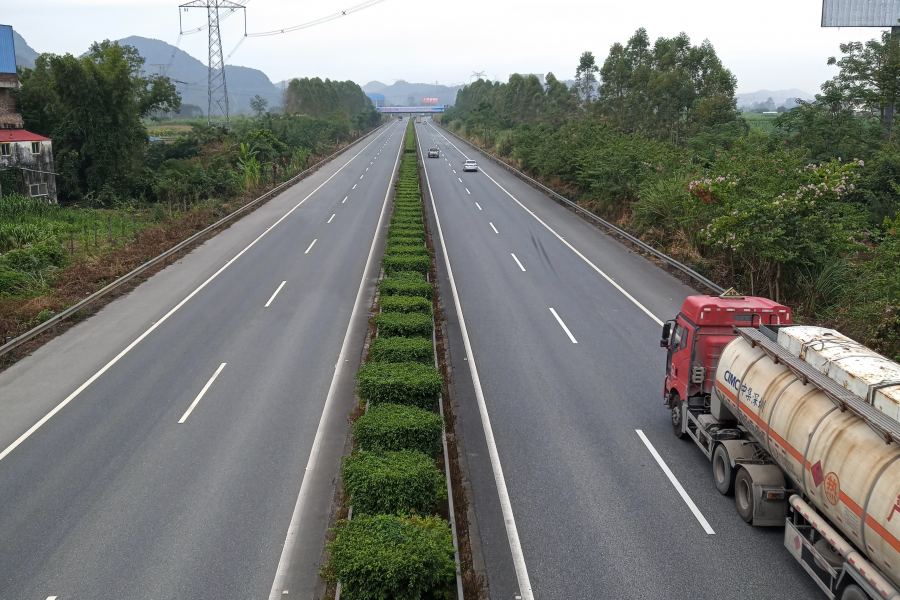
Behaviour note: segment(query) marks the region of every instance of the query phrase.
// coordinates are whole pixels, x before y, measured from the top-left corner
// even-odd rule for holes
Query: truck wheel
[[[734,488],[736,475],[735,470],[732,466],[729,454],[724,445],[720,444],[715,449],[712,460],[713,475],[716,488],[722,495],[729,495],[734,492]]]
[[[746,469],[740,468],[736,477],[734,489],[736,509],[741,519],[748,523],[752,523],[754,511],[753,481],[751,476]]]
[[[844,590],[841,596],[841,600],[870,600],[869,596],[864,592],[861,588],[854,584],[849,584]]]
[[[672,400],[671,417],[674,437],[681,439],[687,436],[683,430],[682,423],[683,419],[681,401],[676,397]]]

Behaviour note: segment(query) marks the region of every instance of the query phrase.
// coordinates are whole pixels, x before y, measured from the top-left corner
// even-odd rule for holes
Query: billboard
[[[823,0],[822,17],[822,27],[887,27],[900,26],[900,0]]]
[[[437,97],[424,97],[421,101],[425,104],[438,104],[439,102],[439,98]]]
[[[381,113],[411,113],[409,114],[418,113],[440,113],[444,112],[444,107],[441,106],[437,107],[378,107],[377,111]]]

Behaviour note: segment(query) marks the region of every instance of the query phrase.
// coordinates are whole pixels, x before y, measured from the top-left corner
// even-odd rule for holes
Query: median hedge
[[[322,575],[333,583],[340,581],[343,594],[355,600],[422,600],[430,598],[448,598],[452,596],[451,586],[456,574],[452,533],[448,523],[437,517],[402,517],[386,515],[370,516],[360,515],[351,521],[342,520],[332,530],[336,538],[326,546],[331,556]]]
[[[382,313],[375,316],[374,321],[378,328],[378,335],[386,337],[400,336],[405,337],[418,337],[431,339],[433,331],[433,322],[430,315],[418,313]]]
[[[404,313],[418,313],[432,315],[432,302],[422,297],[404,296],[386,296],[380,299],[380,306],[381,312],[387,313],[391,312]]]
[[[361,448],[371,451],[396,452],[402,450],[414,450],[435,458],[442,452],[443,418],[438,414],[413,407],[390,404],[386,404],[372,408],[353,425],[353,437]]]
[[[430,253],[426,246],[419,244],[413,244],[409,245],[405,244],[400,245],[396,244],[392,244],[386,247],[385,255],[394,256],[430,256]]]
[[[434,353],[432,340],[424,337],[411,338],[401,337],[379,337],[371,343],[369,357],[370,362],[383,363],[392,363],[415,362],[430,365],[434,365]]]
[[[391,276],[381,280],[378,285],[379,291],[382,296],[391,296],[395,295],[423,297],[429,300],[433,300],[434,290],[433,285],[422,278],[417,280],[412,278],[406,277]]]
[[[341,471],[343,481],[355,513],[366,514],[429,514],[433,512],[437,503],[447,497],[445,478],[435,465],[435,458],[414,450],[403,450],[394,452],[380,452],[360,451],[344,460]]]
[[[443,376],[434,366],[411,362],[403,363],[369,363],[363,366],[356,375],[358,395],[364,401],[368,401],[372,406],[389,403],[414,406],[427,410],[432,409],[443,389]]]
[[[387,239],[391,239],[397,237],[416,238],[423,242],[425,241],[426,233],[423,225],[419,225],[398,224],[400,225],[390,225],[388,230]]]
[[[405,272],[409,271],[418,272],[424,274],[428,273],[431,267],[431,259],[429,255],[420,256],[402,255],[384,255],[381,262],[382,267],[387,275],[399,272]]]

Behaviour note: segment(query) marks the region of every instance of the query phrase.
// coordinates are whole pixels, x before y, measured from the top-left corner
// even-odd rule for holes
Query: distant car
[[[465,160],[463,167],[463,171],[478,171],[478,167],[475,160]]]
[[[439,150],[437,147],[433,147],[428,150],[428,157],[431,158],[438,158],[439,156]]]
[[[402,121],[403,120],[403,116],[401,115],[399,115],[398,118],[398,120]]]

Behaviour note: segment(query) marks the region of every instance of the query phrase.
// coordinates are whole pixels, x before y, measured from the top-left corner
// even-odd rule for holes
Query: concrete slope
[[[525,569],[535,598],[731,598],[766,597],[819,598],[819,590],[782,546],[783,530],[750,528],[737,517],[732,498],[720,496],[713,486],[710,462],[691,444],[674,438],[661,393],[665,354],[659,347],[660,321],[674,317],[686,295],[697,293],[495,165],[486,162],[474,149],[427,123],[416,126],[421,146],[439,145],[443,156],[425,163],[473,353],[467,357],[442,255],[438,260],[463,432],[492,598],[510,598],[523,591]],[[521,548],[520,565],[514,552],[489,451],[469,368],[474,358]],[[636,430],[643,431],[698,508],[695,515],[655,460]],[[463,159],[476,158],[483,169],[477,173],[462,173]]]
[[[0,414],[0,446],[5,454],[0,461],[0,529],[0,578],[3,598],[262,598],[269,594],[354,304],[365,276],[371,289],[378,266],[363,274],[374,238],[382,235],[382,213],[404,128],[391,124],[152,279],[0,376]],[[328,423],[313,502],[309,504],[303,543],[293,560],[293,596],[312,593],[352,396],[345,396]],[[53,415],[26,437],[21,437],[48,415]],[[365,326],[354,329],[361,345]],[[50,412],[68,397],[71,401],[55,413]]]

